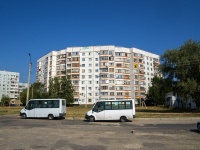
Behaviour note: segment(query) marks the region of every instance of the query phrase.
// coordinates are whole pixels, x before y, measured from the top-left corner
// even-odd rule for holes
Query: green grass
[[[174,109],[164,108],[160,106],[152,107],[146,107],[148,108],[142,107],[138,107],[137,105],[136,110],[136,117],[139,118],[174,118],[193,117],[200,117],[200,111],[186,111],[178,109]],[[86,108],[84,105],[80,105],[82,106],[67,107],[67,113],[66,117],[81,118],[83,118],[84,117],[86,112],[92,109],[92,105],[88,105]],[[19,115],[20,110],[24,107],[20,106],[17,106],[15,107],[0,107],[0,115]]]
[[[24,107],[15,106],[17,107],[0,107],[0,115],[10,115],[15,114],[19,115],[20,110]]]

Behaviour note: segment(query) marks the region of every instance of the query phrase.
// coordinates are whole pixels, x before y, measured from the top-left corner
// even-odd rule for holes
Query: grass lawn
[[[160,106],[156,106],[158,107],[146,107],[148,108],[142,107],[136,107],[136,117],[139,118],[174,118],[191,117],[200,117],[200,111],[186,111],[175,109],[164,108]],[[92,109],[92,105],[89,105],[86,107],[82,105],[82,106],[67,107],[67,116],[65,117],[73,117],[82,118],[84,117],[86,112]],[[24,107],[20,106],[16,106],[14,107],[0,107],[0,115],[19,115],[20,110]]]

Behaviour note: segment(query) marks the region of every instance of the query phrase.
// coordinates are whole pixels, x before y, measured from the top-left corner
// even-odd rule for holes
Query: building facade
[[[0,101],[3,95],[10,97],[10,99],[17,99],[19,94],[18,88],[19,78],[20,74],[16,72],[2,71],[0,71]]]
[[[37,60],[37,81],[44,83],[48,91],[49,79],[55,77],[60,77],[70,75],[72,83],[74,89],[74,93],[75,103],[92,104],[96,102],[96,101],[109,99],[113,100],[118,99],[138,99],[145,98],[145,94],[148,92],[148,88],[151,84],[151,80],[155,75],[159,75],[158,68],[159,63],[160,65],[159,55],[151,53],[135,48],[130,48],[111,46],[92,46],[88,47],[71,47],[61,50],[57,51],[53,51],[44,56]]]
[[[13,104],[20,104],[19,101],[19,93],[20,93],[25,89],[27,88],[27,83],[19,83],[20,73],[16,72],[2,71],[0,71],[0,101],[1,103],[1,99],[3,95],[8,96],[10,99],[10,103]]]

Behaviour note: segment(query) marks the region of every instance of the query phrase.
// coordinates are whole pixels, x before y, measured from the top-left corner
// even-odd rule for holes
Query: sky
[[[190,39],[196,41],[200,41],[200,0],[0,0],[0,70],[3,70],[20,73],[20,82],[28,83],[28,73],[30,58],[32,62],[31,79],[31,83],[36,81],[37,60],[51,51],[64,49],[68,47],[85,46],[116,45],[117,46],[131,48],[133,47],[153,53],[161,55],[167,50],[171,50],[178,48]]]

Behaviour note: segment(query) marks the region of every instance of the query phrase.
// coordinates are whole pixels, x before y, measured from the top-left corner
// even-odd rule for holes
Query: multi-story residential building
[[[19,102],[19,93],[20,93],[25,89],[27,88],[27,83],[19,83],[19,81],[20,73],[16,72],[2,71],[0,71],[0,102],[3,95],[4,95],[9,97],[10,99],[10,103],[13,104],[17,104],[18,106]]]
[[[19,83],[18,86],[19,93],[22,93],[24,89],[27,89],[28,85],[27,83]]]
[[[92,104],[99,100],[114,99],[138,99],[145,98],[145,94],[148,92],[148,88],[151,84],[151,80],[155,74],[158,74],[159,56],[155,54],[135,48],[130,48],[111,46],[92,46],[88,47],[71,47],[61,50],[57,51],[53,51],[42,57],[37,61],[37,81],[44,83],[48,91],[49,79],[55,77],[60,77],[70,75],[72,83],[74,90],[74,94],[75,102],[81,101],[82,104]]]
[[[12,99],[17,99],[19,94],[18,87],[19,80],[19,76],[20,74],[16,72],[2,71],[0,71],[0,101],[2,97],[2,95],[4,95],[9,96],[11,100]]]

